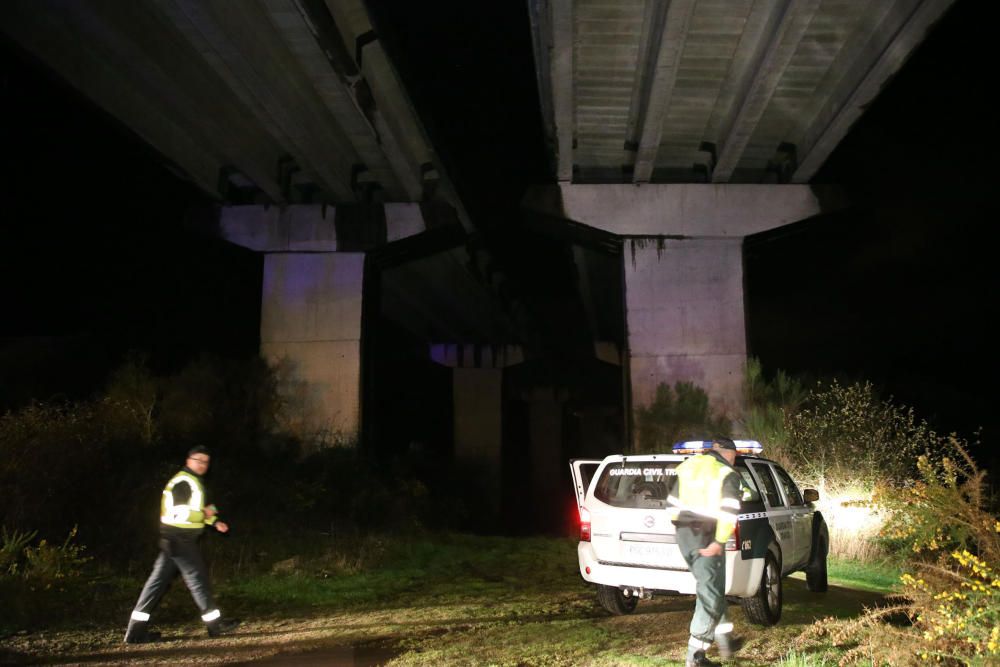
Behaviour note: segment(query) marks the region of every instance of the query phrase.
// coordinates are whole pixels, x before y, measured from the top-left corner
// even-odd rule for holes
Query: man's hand
[[[203,512],[206,517],[212,517],[218,514],[217,508],[214,504],[210,504],[204,508]]]
[[[699,550],[699,554],[704,557],[713,557],[720,556],[723,552],[723,545],[718,542],[713,542],[707,547]]]
[[[216,521],[213,525],[216,530],[221,533],[226,533],[229,529],[228,525],[224,522],[220,521]]]

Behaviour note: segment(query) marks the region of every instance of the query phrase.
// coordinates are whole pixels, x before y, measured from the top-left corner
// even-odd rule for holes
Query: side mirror
[[[804,489],[803,494],[804,501],[807,503],[813,503],[819,501],[819,492],[814,489]]]

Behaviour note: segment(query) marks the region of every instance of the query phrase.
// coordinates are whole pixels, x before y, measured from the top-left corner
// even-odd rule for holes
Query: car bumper
[[[590,542],[578,542],[578,553],[580,572],[583,579],[591,583],[619,587],[639,588],[684,594],[695,594],[696,582],[690,571],[647,567],[603,562],[599,561]],[[726,596],[749,597],[757,592],[764,566],[764,558],[742,559],[739,552],[726,552]]]

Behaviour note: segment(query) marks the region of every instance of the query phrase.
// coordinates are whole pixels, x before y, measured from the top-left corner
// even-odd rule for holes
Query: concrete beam
[[[584,185],[579,183],[532,187],[525,196],[524,207],[537,211],[566,218],[619,235],[631,236],[729,237],[738,238],[809,218],[822,212],[818,198],[811,186],[799,185],[682,184],[631,185],[625,184]]]
[[[85,36],[90,49],[94,51],[107,50],[111,62],[120,76],[127,78],[136,89],[170,110],[192,129],[196,140],[215,146],[228,166],[235,167],[277,204],[285,201],[274,168],[283,150],[246,117],[236,99],[222,86],[220,81],[177,33],[164,23],[161,16],[144,3],[129,3],[89,6],[76,3],[60,4],[58,10],[72,17],[79,34]]]
[[[803,183],[811,179],[867,107],[923,40],[927,33],[953,3],[953,0],[897,0],[875,30],[870,31],[870,38],[863,50],[858,53],[853,66],[844,76],[823,107],[812,120],[808,130],[798,147],[799,165],[792,177],[792,182]]]
[[[644,71],[637,78],[632,104],[638,107],[638,146],[632,182],[649,183],[655,163],[663,130],[663,125],[672,95],[688,31],[688,26],[695,4],[694,0],[674,0],[649,24],[644,26],[640,44],[640,62],[644,63]],[[650,12],[665,5],[659,2],[650,2]],[[655,62],[655,67],[651,72],[645,64]]]
[[[383,149],[397,174],[409,174],[409,178],[415,178],[422,189],[422,170],[425,165],[434,163],[434,156],[425,132],[394,68],[388,58],[373,27],[368,11],[360,0],[326,0],[326,5],[345,44],[354,45],[353,50],[357,63],[375,101],[372,119],[382,141]]]
[[[439,296],[442,285],[436,282],[434,274],[428,275],[427,271],[415,263],[407,263],[385,269],[381,277],[381,314],[424,340],[467,340],[469,329],[462,312],[457,310],[447,298],[443,299]]]
[[[0,4],[0,29],[22,48],[36,56],[63,79],[102,109],[125,124],[128,128],[169,160],[196,185],[214,198],[219,198],[218,184],[220,171],[226,160],[215,152],[207,142],[201,141],[196,130],[183,124],[154,97],[144,94],[133,82],[122,76],[119,64],[113,64],[84,45],[74,25],[66,15],[51,11],[40,11],[36,2],[9,2]]]
[[[439,365],[455,368],[502,368],[523,363],[525,359],[523,348],[518,345],[503,345],[464,343],[434,343],[429,346],[430,359]]]
[[[299,63],[275,37],[274,30],[259,4],[243,3],[236,7],[220,0],[205,2],[185,2],[181,0],[157,0],[164,14],[247,105],[260,122],[275,133],[275,137],[295,158],[298,165],[315,176],[318,185],[337,201],[345,202],[357,200],[351,186],[352,168],[360,159],[340,131],[302,72]]]
[[[753,77],[735,117],[723,135],[712,177],[713,183],[724,183],[729,181],[762,117],[786,67],[792,58],[812,18],[822,0],[781,0],[775,4],[763,33],[766,39],[760,42],[759,60],[754,58],[759,64],[746,70]]]
[[[375,100],[373,121],[382,141],[382,147],[395,172],[405,181],[403,174],[410,173],[420,179],[420,192],[411,192],[411,199],[425,200],[424,186],[433,186],[433,198],[449,203],[456,211],[463,228],[470,232],[475,230],[463,204],[435,153],[413,105],[405,91],[400,78],[384,50],[374,30],[367,10],[361,0],[324,0],[346,44],[355,44],[360,53],[359,66]]]
[[[749,10],[726,76],[715,102],[704,132],[706,139],[717,147],[722,144],[731,131],[740,102],[745,96],[754,79],[754,75],[766,50],[764,46],[775,29],[776,7],[774,0],[755,0]],[[709,174],[714,168],[715,164],[709,164]]]
[[[245,205],[241,206],[225,206],[220,210],[219,229],[221,237],[230,242],[260,252],[337,252],[343,244],[338,240],[337,225],[337,207],[321,205],[291,205],[281,208],[271,206]],[[427,229],[418,204],[385,204],[386,240],[390,242],[417,235]]]
[[[261,0],[274,28],[288,49],[296,58],[327,109],[343,129],[350,143],[377,182],[383,187],[387,198],[393,201],[415,201],[420,199],[421,188],[418,174],[411,169],[398,169],[399,165],[388,160],[379,141],[379,135],[355,94],[356,86],[361,81],[360,72],[356,73],[353,84],[345,79],[332,65],[330,59],[320,46],[320,38],[341,40],[340,34],[320,35],[321,25],[317,17],[306,14],[302,3],[294,0]],[[327,13],[326,18],[332,25],[332,20]],[[390,142],[388,150],[394,149]],[[374,114],[374,108],[367,111]]]

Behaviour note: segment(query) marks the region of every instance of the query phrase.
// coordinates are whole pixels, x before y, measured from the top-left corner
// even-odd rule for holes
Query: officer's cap
[[[731,450],[735,451],[737,448],[735,443],[732,439],[728,438],[715,438],[712,442],[713,448],[721,449],[726,450]]]

